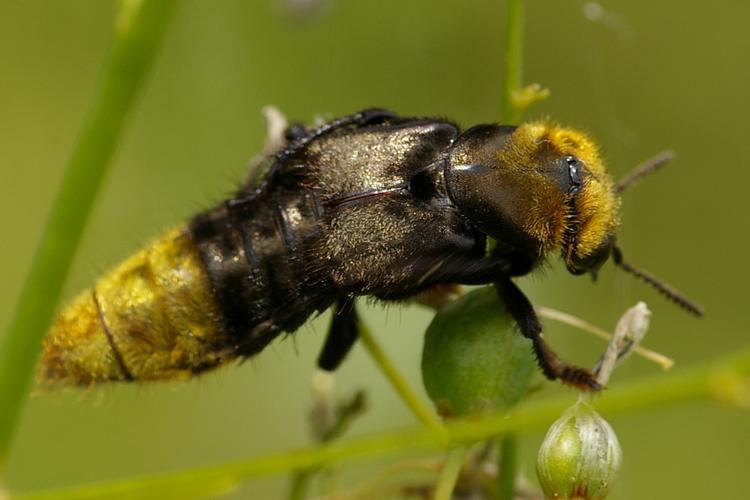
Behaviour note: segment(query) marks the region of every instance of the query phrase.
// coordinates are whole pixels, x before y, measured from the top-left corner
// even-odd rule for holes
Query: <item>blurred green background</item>
[[[628,258],[674,284],[706,306],[707,318],[698,321],[665,302],[646,286],[607,266],[597,284],[570,276],[558,262],[520,282],[534,303],[559,308],[611,328],[624,309],[643,298],[655,312],[647,345],[677,359],[677,370],[744,346],[750,338],[747,259],[750,191],[750,142],[748,138],[750,67],[749,4],[724,0],[712,2],[600,2],[537,0],[527,3],[525,79],[551,88],[552,98],[534,107],[529,117],[547,117],[588,130],[599,140],[615,177],[665,147],[677,150],[676,162],[625,196],[620,240]],[[260,107],[273,103],[295,120],[346,114],[365,107],[384,106],[405,114],[449,116],[464,125],[498,120],[502,71],[504,1],[327,0],[315,15],[297,19],[277,1],[191,0],[181,6],[127,128],[66,287],[66,299],[160,231],[221,199],[238,185],[249,158],[259,149],[265,136]],[[34,397],[27,406],[7,468],[7,485],[14,490],[48,488],[217,463],[308,444],[309,381],[327,322],[324,316],[249,362],[186,383],[123,386]],[[111,41],[114,1],[85,0],[21,2],[0,2],[0,259],[0,331],[4,331],[65,164],[71,152]],[[747,498],[746,476],[750,459],[749,414],[705,402],[612,417],[625,453],[624,470],[611,498]],[[372,407],[349,434],[357,435],[416,423],[358,347],[336,377],[340,393],[366,387]],[[422,393],[419,371],[421,335],[431,315],[420,308],[371,305],[364,314],[385,347]],[[569,360],[592,364],[604,345],[570,329],[550,324],[547,337]],[[274,498],[284,493],[288,478],[278,476],[250,482],[241,493],[253,498]],[[659,372],[657,367],[635,358],[616,374],[612,383]],[[522,436],[522,461],[533,482],[533,458],[544,431]],[[381,460],[344,467],[344,484],[365,478],[386,462]],[[552,383],[544,393],[564,391]]]

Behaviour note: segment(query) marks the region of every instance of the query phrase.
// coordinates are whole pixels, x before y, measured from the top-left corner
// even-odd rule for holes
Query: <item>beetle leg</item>
[[[496,276],[507,276],[513,265],[509,259],[493,257],[458,257],[446,261],[438,268],[431,272],[428,278],[423,280],[423,284],[431,286],[436,284],[451,283],[456,283],[466,285],[479,285],[491,283]]]
[[[598,390],[602,387],[595,379],[592,373],[588,370],[565,363],[557,355],[546,343],[542,337],[542,326],[530,301],[509,277],[504,277],[495,281],[495,286],[500,297],[506,305],[511,315],[515,320],[524,336],[532,340],[534,352],[538,363],[544,374],[550,380],[559,379],[563,382],[581,389],[590,390]]]
[[[429,278],[431,282],[451,282],[470,285],[494,283],[500,297],[517,324],[521,333],[531,340],[538,364],[546,377],[552,380],[559,379],[565,383],[582,389],[597,390],[601,388],[589,370],[564,363],[542,338],[542,326],[531,303],[510,277],[518,273],[523,263],[512,258],[497,255],[480,258],[459,258],[449,260]]]
[[[332,371],[336,370],[353,346],[358,337],[358,325],[359,321],[354,304],[353,298],[349,297],[338,301],[334,307],[331,322],[325,342],[318,359],[318,367],[327,371]]]

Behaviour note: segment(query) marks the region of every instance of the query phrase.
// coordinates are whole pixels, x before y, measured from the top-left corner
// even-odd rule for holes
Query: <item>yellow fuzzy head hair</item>
[[[565,198],[566,212],[558,215],[560,222],[556,226],[555,237],[548,240],[552,246],[560,247],[567,267],[573,273],[595,272],[610,255],[618,220],[619,200],[615,194],[613,182],[607,172],[596,145],[589,137],[578,131],[546,122],[534,122],[520,126],[515,132],[513,143],[535,150],[525,152],[525,156],[536,156],[541,165],[547,163],[542,158],[567,161],[571,182],[578,185]]]

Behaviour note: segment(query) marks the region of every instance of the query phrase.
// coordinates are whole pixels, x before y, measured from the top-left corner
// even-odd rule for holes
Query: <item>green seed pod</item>
[[[601,499],[605,498],[618,474],[622,461],[622,451],[613,429],[587,402],[579,401],[565,412],[550,428],[539,450],[537,458],[537,473],[546,497],[550,499]]]
[[[492,412],[511,407],[527,392],[535,367],[531,343],[517,332],[515,323],[492,287],[486,287],[471,292],[450,303],[438,312],[426,331],[422,360],[422,374],[425,388],[443,417]]]

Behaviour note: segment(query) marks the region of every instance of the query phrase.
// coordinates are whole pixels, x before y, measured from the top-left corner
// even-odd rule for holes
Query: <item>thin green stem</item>
[[[504,124],[519,124],[526,106],[520,106],[516,95],[521,92],[523,85],[523,35],[525,7],[524,0],[507,0],[506,9],[506,31],[504,69],[504,76],[502,88],[502,106],[500,112],[500,122]],[[517,437],[510,432],[500,437],[498,458],[501,464],[498,470],[497,498],[501,500],[513,500],[515,493],[515,480],[517,472]],[[535,87],[530,91],[527,105],[537,99],[545,97],[549,94]],[[488,244],[494,247],[494,241],[490,240]]]
[[[501,94],[502,101],[499,117],[500,123],[509,125],[516,124],[520,122],[523,111],[517,104],[514,96],[521,89],[522,83],[523,35],[524,9],[524,0],[507,0],[506,6],[505,55],[503,62],[504,76],[502,81]],[[496,244],[494,239],[488,237],[487,248],[490,252]]]
[[[523,83],[522,68],[523,46],[524,4],[524,0],[507,0],[506,41],[504,64],[504,75],[502,91],[502,107],[500,111],[500,121],[504,124],[516,124],[520,122],[522,111],[516,104],[514,94],[521,90]]]
[[[12,497],[27,500],[50,500],[98,498],[103,499],[152,497],[158,494],[165,496],[197,488],[203,491],[210,486],[229,488],[248,478],[299,469],[374,458],[397,453],[422,451],[443,446],[430,429],[421,426],[320,446],[272,454],[257,458],[166,474],[129,479]],[[736,387],[738,396],[745,393],[750,375],[750,347],[746,347],[733,356],[727,357],[686,370],[646,378],[607,390],[607,397],[596,401],[597,410],[606,415],[675,404],[698,399],[708,399],[732,402],[732,391],[727,392],[727,388]],[[444,425],[452,444],[471,443],[502,434],[523,432],[548,427],[572,402],[571,395],[524,404],[515,409],[511,416],[499,414],[476,420],[458,419]]]
[[[293,478],[292,485],[288,498],[291,500],[305,500],[308,496],[308,492],[311,482],[318,470],[317,468],[313,469],[307,469],[296,472]]]
[[[405,378],[376,341],[372,333],[368,327],[360,322],[360,338],[367,351],[382,373],[384,374],[403,401],[422,424],[429,429],[440,439],[444,439],[446,435],[444,426],[414,392],[409,385]]]
[[[523,86],[523,39],[525,6],[523,0],[507,0],[506,9],[506,40],[504,64],[504,77],[502,89],[502,106],[500,112],[500,122],[504,124],[518,124],[521,120],[525,107],[520,106],[516,98]],[[518,442],[517,437],[512,433],[506,433],[499,438],[498,447],[498,458],[499,462],[497,490],[497,499],[502,500],[513,500],[515,493],[515,482],[518,464]]]
[[[0,475],[3,470],[22,408],[30,388],[41,343],[58,302],[60,293],[95,199],[134,99],[154,58],[170,17],[176,4],[176,0],[147,0],[139,3],[135,11],[131,8],[126,20],[119,19],[111,54],[103,70],[96,97],[82,128],[77,144],[69,161],[58,193],[54,202],[7,332],[0,340],[0,467]]]
[[[498,445],[499,451],[498,455],[499,459],[497,500],[512,500],[515,496],[515,487],[518,465],[518,439],[516,435],[511,433],[507,433],[500,438]]]
[[[469,450],[468,446],[457,446],[447,451],[445,461],[442,469],[437,481],[433,498],[435,500],[450,500],[462,468]]]

